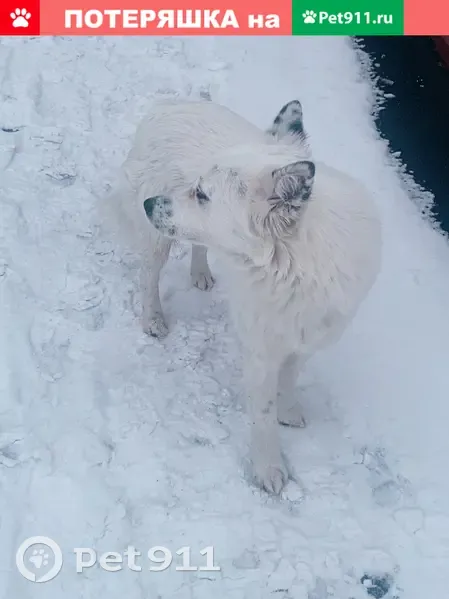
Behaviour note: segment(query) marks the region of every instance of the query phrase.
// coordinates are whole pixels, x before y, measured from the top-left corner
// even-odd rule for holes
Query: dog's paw
[[[156,338],[161,339],[167,336],[169,331],[167,326],[164,320],[163,316],[158,314],[151,318],[145,320],[143,326],[144,332],[148,335]]]
[[[268,462],[264,462],[259,459],[252,460],[253,470],[253,476],[255,484],[270,494],[279,495],[287,483],[289,478],[287,469],[284,460],[280,454],[278,459]]]
[[[192,285],[203,291],[209,291],[214,286],[215,280],[210,271],[205,272],[195,272],[191,274],[191,279]]]
[[[283,425],[288,426],[302,428],[306,427],[306,421],[302,414],[302,410],[301,406],[297,403],[290,406],[284,404],[281,400],[278,405],[278,422]]]

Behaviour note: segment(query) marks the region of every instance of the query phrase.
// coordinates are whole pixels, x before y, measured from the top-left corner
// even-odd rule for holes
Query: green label
[[[292,0],[292,35],[403,35],[404,29],[404,0]]]

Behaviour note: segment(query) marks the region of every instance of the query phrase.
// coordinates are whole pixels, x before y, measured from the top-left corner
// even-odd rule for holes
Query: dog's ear
[[[297,100],[293,100],[283,106],[275,118],[271,127],[268,131],[269,134],[278,139],[280,139],[289,134],[298,137],[302,140],[305,140],[307,136],[304,128],[303,119],[303,112],[301,103]]]
[[[289,210],[297,210],[309,199],[312,192],[315,176],[315,164],[310,161],[299,161],[272,171],[273,185],[273,191],[269,201],[276,208],[280,207]]]

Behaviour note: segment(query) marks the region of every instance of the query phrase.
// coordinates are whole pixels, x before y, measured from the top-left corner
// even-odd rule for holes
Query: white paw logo
[[[13,22],[12,23],[13,27],[28,27],[29,23],[28,22],[32,15],[24,8],[20,9],[16,8],[14,12],[10,13],[10,16]]]
[[[47,553],[46,553],[44,549],[39,549],[41,550],[34,549],[36,550],[33,550],[32,554],[29,558],[29,562],[33,564],[36,569],[40,569],[44,566],[48,565],[49,554]]]
[[[55,578],[62,568],[63,562],[63,554],[58,544],[50,538],[42,536],[35,536],[27,539],[20,545],[16,553],[16,563],[18,570],[23,577],[32,582],[37,583],[43,583]]]
[[[303,14],[304,23],[307,24],[314,24],[316,21],[317,15],[314,11],[308,10],[306,10]]]

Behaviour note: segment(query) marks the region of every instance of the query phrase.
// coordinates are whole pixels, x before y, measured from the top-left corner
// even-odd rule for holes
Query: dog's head
[[[250,247],[254,241],[280,238],[286,235],[297,224],[313,191],[315,164],[307,159],[279,165],[280,157],[274,158],[268,154],[256,156],[249,151],[229,156],[206,172],[191,189],[179,192],[170,197],[161,195],[148,198],[143,202],[146,215],[156,229],[164,235],[219,249],[228,253],[246,255],[251,254]]]

